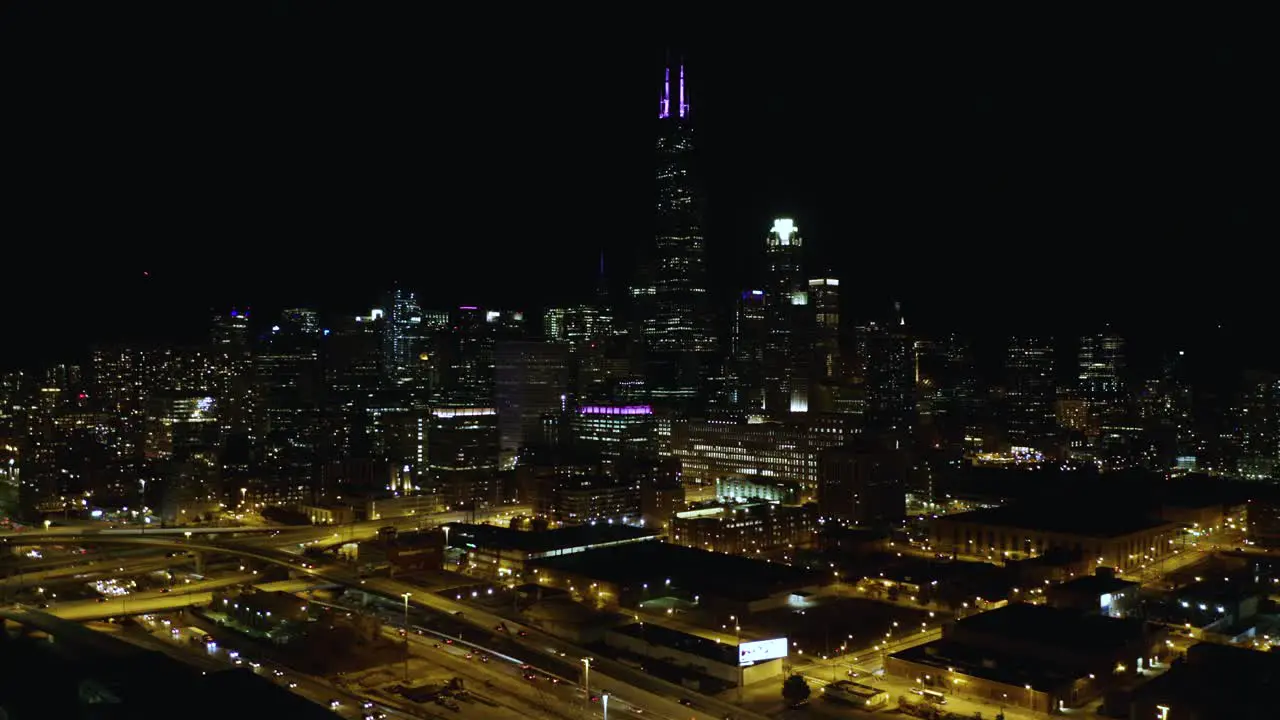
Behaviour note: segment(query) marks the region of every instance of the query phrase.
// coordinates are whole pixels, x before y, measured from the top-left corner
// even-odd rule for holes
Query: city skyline
[[[1027,328],[1072,337],[1107,323],[1151,346],[1183,346],[1185,336],[1226,324],[1233,354],[1249,365],[1274,366],[1274,354],[1252,334],[1267,305],[1260,264],[1235,260],[1266,217],[1238,146],[1250,142],[1249,47],[1201,44],[1173,56],[1159,43],[1133,47],[1105,42],[1086,54],[1050,37],[1043,47],[957,54],[953,45],[891,49],[889,39],[846,53],[779,40],[778,52],[753,56],[744,45],[683,49],[693,116],[699,127],[709,202],[706,236],[712,306],[725,315],[736,293],[763,282],[763,242],[774,217],[791,217],[806,235],[808,272],[840,277],[845,317],[873,319],[899,301],[918,328],[1001,337]],[[269,33],[248,40],[243,58],[201,70],[176,99],[188,105],[199,92],[223,114],[145,128],[129,120],[157,107],[150,93],[173,78],[159,68],[126,78],[114,95],[90,95],[122,109],[102,124],[134,149],[94,148],[96,161],[58,194],[82,207],[74,217],[50,217],[51,200],[27,189],[15,198],[33,254],[45,254],[28,277],[58,286],[35,311],[16,313],[10,358],[53,359],[84,344],[47,337],[40,314],[54,312],[97,343],[135,332],[140,318],[153,338],[185,318],[240,304],[266,308],[305,305],[352,313],[394,282],[416,289],[424,303],[440,306],[468,303],[531,309],[588,300],[595,293],[600,255],[616,299],[632,274],[635,248],[651,238],[649,203],[653,105],[666,52],[593,43],[539,50],[542,60],[502,75],[452,66],[448,88],[473,117],[494,117],[538,103],[566,66],[580,79],[570,96],[591,105],[580,122],[564,123],[560,114],[523,113],[501,138],[484,125],[439,118],[444,132],[490,145],[480,152],[442,145],[430,154],[406,120],[388,104],[397,74],[357,81],[374,58],[327,58],[299,71],[288,96],[273,96],[270,72],[285,49],[315,50],[311,40],[294,38],[275,47]],[[52,174],[41,146],[69,160],[83,149],[63,121],[25,127],[34,147],[19,149],[10,170],[43,184],[69,182]],[[107,58],[99,69],[51,64],[13,88],[52,113],[70,110],[69,100],[36,86],[58,81],[82,90],[100,74],[134,68],[129,60]],[[58,263],[57,233],[92,233],[99,226],[127,234],[128,241],[78,249],[79,263]],[[221,122],[252,106],[278,131],[294,122],[299,134],[278,144],[243,122]],[[164,245],[175,235],[220,245],[198,263]],[[281,162],[271,176],[237,173],[235,166],[267,148]],[[456,180],[445,185],[402,177],[428,157]],[[129,162],[144,172],[131,190],[113,186],[109,167]],[[146,311],[97,316],[79,310],[113,297]],[[320,104],[345,92],[372,102],[369,114]],[[30,303],[22,283],[5,284],[9,306]],[[562,208],[569,186],[577,198],[570,214]],[[1098,172],[1111,157],[1124,171]],[[384,115],[392,132],[371,132]],[[215,131],[215,144],[191,139]],[[408,149],[406,165],[388,160]],[[858,79],[847,92],[839,78]]]
[[[393,18],[385,9],[273,0],[194,13],[97,4],[87,11],[0,3],[0,94],[9,110],[0,161],[6,241],[0,278],[0,531],[6,637],[0,663],[0,717],[274,717],[373,720],[458,713],[469,720],[778,720],[904,716],[1044,720],[1051,717],[1266,718],[1280,659],[1280,352],[1269,337],[1274,310],[1267,167],[1260,100],[1269,77],[1250,42],[1119,30],[1086,35],[1003,19],[985,35],[919,11],[898,28],[865,16],[821,32],[775,24],[764,35],[657,10],[665,31],[626,37],[598,21],[548,32],[501,7],[476,24],[427,9]]]

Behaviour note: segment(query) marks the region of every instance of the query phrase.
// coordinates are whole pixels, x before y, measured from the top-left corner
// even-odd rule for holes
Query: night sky
[[[211,307],[309,305],[341,311],[364,309],[394,280],[418,289],[428,307],[470,303],[529,308],[590,298],[600,251],[619,290],[636,246],[652,237],[652,137],[665,38],[636,34],[453,27],[438,18],[316,12],[298,3],[270,3],[245,10],[124,17],[104,11],[73,16],[6,8],[0,23],[1,90],[10,127],[4,131],[5,328],[0,365],[80,352],[88,343],[122,335],[199,335]],[[880,317],[896,298],[925,330],[954,327],[992,338],[1018,329],[1070,336],[1109,323],[1150,348],[1196,347],[1266,363],[1274,300],[1273,147],[1263,127],[1271,82],[1249,46],[1226,39],[1105,37],[915,30],[860,28],[830,42],[791,31],[765,41],[727,32],[681,38],[707,171],[709,261],[718,298],[758,282],[764,236],[774,215],[792,215],[811,248],[810,267],[840,276],[851,318]]]

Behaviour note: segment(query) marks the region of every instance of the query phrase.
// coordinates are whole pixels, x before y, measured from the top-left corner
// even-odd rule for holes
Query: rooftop
[[[1053,691],[1075,680],[1071,673],[1049,667],[1041,663],[1028,663],[1026,659],[984,648],[975,648],[945,638],[894,653],[893,657],[910,662],[938,668],[940,673],[949,671],[1025,689],[1028,684],[1036,691]]]
[[[884,690],[848,680],[839,680],[829,685],[859,697],[870,698],[885,692]]]
[[[647,583],[655,594],[661,594],[664,588],[690,595],[703,594],[742,601],[758,600],[783,591],[799,589],[819,582],[818,577],[811,572],[790,566],[658,542],[639,542],[600,548],[574,554],[541,559],[536,564],[553,572],[557,570],[616,584],[625,588],[637,588]]]
[[[952,522],[964,522],[1018,529],[1034,530],[1101,538],[1119,537],[1172,524],[1156,518],[1133,513],[1109,512],[1097,507],[1068,508],[1061,506],[1012,505],[979,510],[947,516],[941,519]]]
[[[981,635],[1016,638],[1019,642],[1073,650],[1090,655],[1105,654],[1120,650],[1145,633],[1145,622],[1133,619],[1120,619],[1096,615],[1082,615],[1072,610],[1022,603],[1015,603],[1002,608],[974,615],[959,621],[950,636]]]
[[[720,663],[737,666],[739,651],[737,645],[719,642],[651,623],[634,623],[612,630],[639,639],[652,644],[679,650]]]
[[[1252,583],[1225,579],[1209,578],[1183,587],[1171,593],[1177,598],[1192,601],[1211,603],[1236,603],[1248,598],[1266,595],[1259,587]]]
[[[650,529],[610,523],[572,526],[552,530],[534,531],[521,531],[495,525],[449,523],[448,543],[451,547],[472,546],[521,551],[533,556],[553,555],[578,552],[597,547],[656,539],[657,531]]]
[[[1280,654],[1209,643],[1202,643],[1189,649],[1186,661],[1174,663],[1169,671],[1136,689],[1134,698],[1195,710],[1202,717],[1229,717],[1235,719],[1270,718],[1274,716],[1274,696],[1276,688],[1280,687]]]
[[[1064,592],[1098,596],[1109,593],[1121,592],[1127,589],[1139,587],[1139,583],[1101,575],[1089,575],[1076,578],[1049,589],[1050,593]]]

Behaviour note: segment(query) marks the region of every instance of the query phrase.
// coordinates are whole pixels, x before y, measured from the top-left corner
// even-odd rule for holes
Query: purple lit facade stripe
[[[584,406],[579,409],[580,414],[589,415],[650,415],[653,413],[651,405],[636,405],[634,406]]]
[[[458,309],[463,310],[474,311],[479,309],[475,306],[462,306]]]
[[[683,65],[680,66],[679,87],[679,117],[684,118],[688,113],[689,107],[685,99],[685,94],[684,71]]]
[[[669,108],[670,100],[670,72],[668,67],[665,71],[663,93],[660,102],[660,109],[659,118],[664,119],[669,118],[670,114]]]

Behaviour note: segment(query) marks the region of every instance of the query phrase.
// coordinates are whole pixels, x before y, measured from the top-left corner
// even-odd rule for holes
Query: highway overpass
[[[181,549],[198,552],[231,554],[289,568],[295,574],[361,590],[403,602],[403,593],[410,592],[410,604],[454,615],[489,632],[497,624],[504,623],[514,631],[526,630],[525,638],[512,633],[512,639],[523,646],[530,657],[547,656],[561,663],[564,657],[578,659],[586,655],[582,649],[533,627],[427,592],[415,586],[384,578],[360,578],[350,567],[332,564],[316,565],[310,560],[276,549],[264,547],[245,547],[242,543],[171,539],[153,537],[96,535],[78,540]],[[745,720],[765,720],[760,716],[736,706],[645,674],[608,658],[595,658],[591,673],[615,688],[631,688],[629,701],[641,703],[672,717],[700,716],[704,720],[719,720],[728,715]],[[148,599],[146,604],[134,604],[142,598],[135,598],[112,608],[103,607],[111,603],[93,603],[96,607],[73,610],[76,619],[110,617],[101,613],[109,609],[122,614],[171,610],[211,600],[211,594],[198,594],[195,588],[188,588],[182,598]],[[33,534],[23,540],[31,544],[65,542],[65,537],[38,537]],[[691,710],[677,703],[678,698],[687,700],[706,710]],[[241,584],[248,580],[239,575]]]
[[[79,621],[174,610],[195,605],[207,604],[212,600],[212,590],[251,583],[258,577],[251,574],[240,574],[224,578],[180,585],[167,592],[147,592],[95,599],[56,602],[43,611],[48,614],[68,620]]]
[[[120,661],[125,661],[137,657],[141,652],[138,648],[86,627],[77,622],[68,621],[46,612],[21,604],[0,606],[0,618],[49,634],[58,640],[72,646],[88,648]]]
[[[207,605],[213,601],[213,591],[222,588],[251,583],[256,577],[251,575],[239,575],[232,577],[179,586],[166,593],[157,592],[137,593],[105,598],[101,601],[96,599],[59,602],[44,610],[45,614],[71,621],[87,621],[134,615],[179,611],[189,607]],[[314,579],[298,579],[256,584],[255,588],[260,591],[296,593],[324,587],[339,587],[330,583],[319,582]]]
[[[453,615],[488,632],[497,624],[504,623],[514,631],[523,630],[528,634],[520,637],[513,631],[512,639],[524,647],[529,657],[547,656],[561,663],[566,656],[578,660],[586,654],[582,649],[533,627],[427,592],[415,586],[384,578],[360,578],[351,567],[332,564],[315,565],[308,559],[265,545],[264,541],[275,543],[298,542],[296,533],[268,538],[213,541],[193,536],[189,539],[113,534],[42,536],[39,532],[24,534],[22,544],[53,544],[73,538],[80,542],[139,545],[199,552],[229,554],[289,568],[293,573],[339,585],[353,587],[400,602],[406,592],[410,593],[410,604]],[[720,720],[729,715],[744,720],[766,720],[763,716],[734,705],[659,679],[607,658],[593,658],[592,675],[617,690],[626,688],[618,695],[672,717],[694,717],[703,720]],[[140,598],[128,600],[128,613],[157,612],[209,601],[213,597],[192,591],[183,598],[147,599],[147,605],[134,605]],[[446,513],[420,517],[409,516],[362,523],[369,526],[404,525],[410,524],[459,521],[465,513]],[[77,609],[77,619],[86,619],[109,603],[95,603],[100,609]],[[308,529],[319,538],[333,534],[333,527]],[[681,699],[694,703],[698,709],[691,709],[677,703]],[[519,507],[502,508],[498,513],[519,512]],[[125,615],[126,609],[122,602],[117,612]]]
[[[88,582],[90,576],[98,577],[105,574],[109,575],[122,572],[127,575],[136,575],[163,569],[188,562],[186,558],[149,559],[112,559],[84,565],[72,565],[47,570],[28,573],[16,573],[0,581],[0,587],[17,589],[52,582],[78,579],[76,578],[83,575]]]
[[[32,541],[38,538],[57,537],[63,542],[84,541],[100,536],[147,537],[186,537],[189,532],[191,537],[227,535],[261,535],[260,542],[270,545],[281,545],[316,542],[331,537],[337,542],[371,539],[381,528],[391,526],[402,530],[428,528],[447,523],[467,522],[474,518],[477,523],[505,516],[527,514],[532,510],[526,505],[511,505],[478,512],[461,511],[388,517],[336,525],[295,526],[202,527],[198,526],[160,527],[144,526],[134,527],[54,526],[23,531],[0,532],[0,539],[21,544],[37,544]]]
[[[143,536],[183,536],[188,532],[193,535],[212,534],[235,534],[272,533],[292,529],[288,526],[222,527],[104,527],[82,526],[51,526],[47,529],[39,528],[22,531],[12,531],[0,533],[0,538],[9,541],[49,536],[74,537],[104,535]]]

